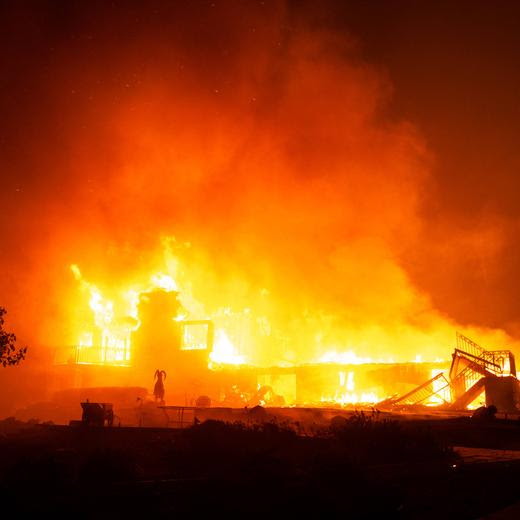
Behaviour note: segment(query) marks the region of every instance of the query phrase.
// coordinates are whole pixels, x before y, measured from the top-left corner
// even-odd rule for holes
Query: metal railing
[[[449,374],[449,381],[442,372],[406,394],[390,401],[391,405],[414,405],[433,401],[433,397],[446,403],[445,395],[448,395],[452,403],[460,403],[464,408],[469,402],[465,403],[468,399],[472,400],[478,396],[480,392],[484,391],[485,377],[498,377],[506,375],[516,376],[516,371],[514,355],[509,350],[502,350],[488,351],[467,337],[457,332],[456,337],[456,345]]]
[[[457,332],[456,334],[457,346],[453,354],[453,359],[450,371],[450,376],[453,399],[458,400],[484,377],[489,376],[501,376],[511,374],[516,376],[516,371],[514,357],[510,351],[504,350],[488,351],[468,338]],[[458,370],[462,361],[467,365],[460,371]]]
[[[434,396],[446,403],[446,399],[444,399],[443,394],[451,385],[442,372],[427,381],[406,394],[400,397],[392,402],[393,405],[399,404],[414,405],[424,403],[429,400]],[[440,383],[442,386],[435,388],[434,382]]]
[[[456,332],[456,349],[464,353],[469,354],[475,357],[489,362],[499,366],[501,369],[500,376],[504,372],[509,372],[511,375],[516,376],[516,369],[514,357],[511,351],[502,349],[503,350],[487,350],[482,347],[470,339],[458,332]]]
[[[470,339],[463,335],[457,331],[456,334],[456,341],[457,349],[463,352],[468,353],[478,358],[479,358],[488,352],[482,347]]]
[[[88,346],[73,345],[55,349],[54,364],[59,365],[100,365],[123,366],[131,366],[131,358],[129,349],[125,348],[94,346]]]

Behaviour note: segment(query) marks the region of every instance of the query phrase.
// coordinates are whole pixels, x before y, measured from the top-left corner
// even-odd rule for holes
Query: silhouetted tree
[[[3,329],[4,321],[4,315],[8,312],[2,307],[0,307],[0,362],[3,367],[15,365],[25,358],[27,348],[16,348],[16,335],[8,332]]]

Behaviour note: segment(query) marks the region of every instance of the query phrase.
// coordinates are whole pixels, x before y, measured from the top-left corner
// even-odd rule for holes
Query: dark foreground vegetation
[[[78,428],[20,423],[11,419],[0,422],[0,492],[2,500],[20,513],[54,513],[77,517],[128,517],[173,516],[178,513],[195,514],[237,512],[308,515],[329,512],[355,518],[439,518],[475,518],[515,501],[520,473],[519,463],[464,465],[449,447],[448,436],[421,423],[382,421],[359,415],[332,422],[331,427],[311,436],[298,435],[295,428],[272,423],[248,425],[209,421],[185,430],[114,428]]]

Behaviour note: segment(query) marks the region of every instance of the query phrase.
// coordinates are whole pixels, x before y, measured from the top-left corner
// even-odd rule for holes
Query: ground
[[[347,514],[349,518],[479,518],[511,506],[519,500],[520,462],[514,450],[520,450],[520,422],[501,420],[479,423],[467,417],[435,420],[424,419],[397,421],[355,414],[349,418],[334,422],[330,428],[317,428],[313,435],[298,435],[295,425],[270,422],[245,425],[211,421],[183,430],[152,428],[85,428],[24,423],[11,419],[0,422],[0,490],[4,503],[14,506],[19,513],[70,514],[82,517],[104,516],[133,517],[154,514],[162,516],[178,513],[255,512],[298,514],[325,513]]]

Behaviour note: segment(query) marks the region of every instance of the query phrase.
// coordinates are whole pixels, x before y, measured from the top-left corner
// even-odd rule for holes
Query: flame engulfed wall
[[[108,292],[114,295],[118,304],[104,296],[97,286],[84,280],[78,266],[73,264],[71,269],[76,279],[80,282],[81,296],[88,299],[91,316],[87,311],[79,325],[81,332],[77,333],[75,345],[78,364],[107,364],[129,366],[133,364],[132,353],[132,335],[137,332],[141,325],[140,304],[150,299],[150,295],[174,293],[176,301],[178,294],[179,301],[177,305],[171,305],[172,298],[163,298],[152,309],[153,313],[162,317],[167,327],[168,321],[186,324],[183,329],[183,336],[178,345],[166,344],[164,348],[203,349],[210,348],[209,358],[212,362],[231,364],[244,364],[244,356],[239,355],[237,349],[230,339],[228,334],[233,334],[242,345],[246,340],[251,341],[250,332],[244,326],[240,327],[243,316],[248,316],[250,309],[245,309],[241,312],[233,312],[228,308],[220,308],[209,316],[206,312],[204,305],[195,300],[191,294],[189,285],[181,289],[173,278],[168,274],[160,273],[150,274],[148,284],[144,273],[141,283],[135,281],[131,287],[108,288]],[[211,342],[208,341],[208,332],[200,321],[211,321]],[[215,320],[220,326],[213,332]],[[80,300],[77,306],[84,307]],[[144,342],[153,340],[145,337]],[[229,324],[225,329],[223,322]],[[237,324],[241,329],[236,332]]]
[[[216,326],[210,358],[215,363],[267,366],[288,366],[309,363],[333,363],[345,365],[372,363],[435,362],[448,359],[452,348],[456,323],[425,307],[418,316],[397,315],[395,308],[382,309],[393,317],[391,323],[382,323],[379,314],[350,321],[344,318],[348,311],[339,306],[335,314],[320,308],[320,299],[316,300],[314,309],[302,308],[300,302],[286,294],[281,301],[265,287],[251,287],[246,280],[220,280],[206,263],[197,264],[197,253],[190,244],[180,244],[172,237],[165,237],[151,256],[154,260],[144,269],[133,272],[127,280],[90,282],[84,278],[78,265],[72,263],[71,270],[77,283],[75,294],[69,303],[69,322],[73,325],[69,343],[83,347],[98,346],[112,351],[112,362],[130,362],[132,334],[140,327],[139,303],[155,292],[174,293],[179,302],[177,307],[156,305],[154,313],[164,315],[165,319],[182,323],[187,320],[211,320]],[[507,338],[502,332],[473,329],[474,333],[492,342]],[[427,303],[409,287],[405,285],[411,306]],[[188,330],[184,348],[196,348],[204,339],[191,337]],[[284,321],[277,317],[283,311]]]

